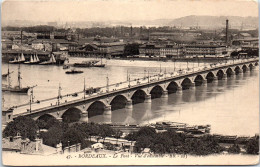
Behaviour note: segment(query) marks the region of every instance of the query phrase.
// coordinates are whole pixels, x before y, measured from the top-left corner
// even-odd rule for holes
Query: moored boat
[[[8,75],[8,85],[2,87],[2,91],[5,91],[19,93],[27,93],[30,88],[31,87],[22,87],[21,84],[21,78],[22,80],[21,75],[20,69],[20,65],[19,63],[18,70],[18,86],[12,87],[10,81],[10,75]]]
[[[24,62],[24,64],[28,64],[32,65],[35,64],[39,64],[40,62],[39,58],[38,58],[37,54],[32,56],[31,54],[30,59],[31,60]]]
[[[16,58],[14,58],[14,60],[8,62],[11,64],[17,64],[24,63],[25,62],[25,58],[22,52],[21,55],[20,55]]]
[[[50,60],[39,63],[39,65],[47,65],[56,64],[56,60],[53,54],[50,56]]]
[[[73,69],[69,71],[64,72],[67,74],[79,74],[84,72],[82,71]]]
[[[77,67],[94,67],[94,65],[98,62],[100,61],[94,60],[90,60],[88,61],[84,61],[80,63],[74,63],[74,65],[72,66]]]
[[[69,65],[65,65],[64,64],[63,69],[69,69],[71,67]]]

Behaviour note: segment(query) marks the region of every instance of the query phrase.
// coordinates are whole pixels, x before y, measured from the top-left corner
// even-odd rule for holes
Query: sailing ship
[[[100,64],[95,63],[97,64],[93,64],[93,67],[105,67],[105,64],[102,63],[102,56],[101,59]]]
[[[25,62],[25,58],[23,53],[20,54],[22,55],[20,55],[16,58],[14,58],[14,60],[8,62],[11,64],[17,64],[24,63]]]
[[[13,70],[11,73],[9,69],[9,63],[8,65],[8,72],[4,74],[2,74],[2,78],[7,78],[7,76],[9,76],[12,72],[13,74]]]
[[[38,58],[37,54],[32,55],[30,56],[30,60],[23,63],[26,64],[32,64],[30,65],[35,64],[39,64],[40,62],[39,58]]]
[[[21,78],[22,80],[21,75],[20,69],[20,65],[19,63],[18,70],[18,86],[12,87],[10,81],[10,75],[8,75],[8,85],[4,87],[2,87],[2,91],[5,91],[19,93],[27,93],[30,88],[31,87],[22,87],[21,84]]]
[[[50,60],[39,63],[39,65],[47,65],[56,64],[56,60],[53,54],[50,56]]]

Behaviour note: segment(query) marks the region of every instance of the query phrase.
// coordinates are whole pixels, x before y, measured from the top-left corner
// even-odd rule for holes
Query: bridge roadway
[[[175,92],[181,92],[187,85],[188,88],[195,87],[196,83],[203,83],[207,82],[208,78],[214,80],[227,78],[228,70],[232,70],[230,76],[234,73],[241,73],[243,70],[252,68],[254,66],[258,65],[258,58],[252,58],[250,59],[242,59],[223,63],[213,64],[206,66],[201,66],[193,68],[194,69],[181,70],[177,72],[165,73],[142,78],[129,80],[124,82],[117,83],[102,87],[101,88],[100,92],[89,95],[84,95],[84,91],[76,92],[77,96],[71,96],[76,93],[62,95],[58,102],[58,97],[43,100],[29,104],[29,103],[18,106],[15,106],[8,110],[3,112],[4,120],[2,117],[2,122],[8,122],[19,116],[30,116],[35,119],[47,114],[60,120],[64,119],[63,114],[68,110],[72,108],[80,111],[81,121],[88,121],[89,111],[102,110],[104,116],[108,123],[111,119],[111,104],[116,105],[115,102],[122,103],[122,101],[116,101],[117,97],[121,95],[125,99],[124,103],[124,107],[131,108],[134,101],[133,97],[136,96],[140,101],[140,94],[136,95],[138,90],[142,90],[144,93],[143,102],[151,102],[151,93],[159,93],[161,97],[167,97],[170,84],[176,85]],[[222,71],[222,77],[219,71]],[[210,78],[210,73],[213,74]],[[103,105],[103,107],[98,107]]]

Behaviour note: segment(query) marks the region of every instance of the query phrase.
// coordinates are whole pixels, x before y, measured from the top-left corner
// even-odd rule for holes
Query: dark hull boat
[[[64,73],[69,74],[78,74],[83,73],[83,71],[75,70],[70,70],[72,71],[67,71]]]
[[[20,70],[20,65],[19,63],[18,70],[18,86],[12,87],[10,83],[10,75],[8,75],[8,84],[7,86],[3,86],[2,84],[2,90],[3,92],[7,92],[22,93],[27,93],[30,88],[31,87],[22,87],[21,84],[21,78],[22,80]],[[8,74],[10,74],[9,71],[8,69]]]
[[[8,73],[6,74],[2,74],[2,78],[6,78],[9,74]]]
[[[90,60],[92,61],[84,61],[80,63],[74,63],[74,65],[72,66],[77,67],[92,67],[99,61],[94,60]]]
[[[33,65],[41,63],[40,62],[40,61],[37,55],[33,55],[35,56],[31,56],[29,61],[23,63],[26,64]]]
[[[94,64],[93,67],[105,67],[105,64]]]
[[[17,86],[18,87],[8,87],[4,88],[3,86],[2,90],[3,92],[7,92],[22,93],[27,93],[30,88],[31,87],[21,88]]]
[[[25,62],[25,58],[22,52],[21,55],[20,54],[16,60],[16,58],[13,60],[8,62],[11,64],[17,64],[24,63]]]
[[[40,65],[49,65],[56,64],[56,61],[54,56],[53,53],[50,57],[50,60],[49,61],[45,61],[38,64]]]

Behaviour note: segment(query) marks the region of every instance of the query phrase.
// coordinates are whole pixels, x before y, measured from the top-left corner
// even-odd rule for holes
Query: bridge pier
[[[192,82],[190,85],[189,89],[195,89],[195,82]]]
[[[230,74],[230,77],[234,77],[235,76],[235,72],[232,71]]]
[[[151,94],[145,96],[145,101],[143,102],[147,103],[151,103]]]
[[[223,80],[227,80],[227,74],[223,74],[222,79]]]
[[[88,111],[84,111],[81,113],[81,117],[79,121],[82,122],[88,122]]]
[[[239,69],[238,71],[237,69],[238,75],[239,75],[243,74],[243,70]]]
[[[111,109],[111,105],[108,105],[104,107],[104,114],[103,112],[104,123],[111,123],[112,112]]]
[[[60,117],[56,118],[59,122],[62,122],[64,120]]]
[[[125,108],[128,109],[132,109],[133,107],[132,100],[127,100]]]
[[[205,79],[203,80],[202,81],[202,86],[205,85],[207,85],[207,80]]]
[[[213,79],[212,82],[213,83],[218,83],[218,77],[213,77],[215,78],[211,78]]]
[[[160,97],[164,98],[167,98],[168,96],[168,90],[164,90],[162,96]]]
[[[178,88],[177,86],[177,90],[176,93],[178,94],[182,94],[182,87],[180,85]]]

